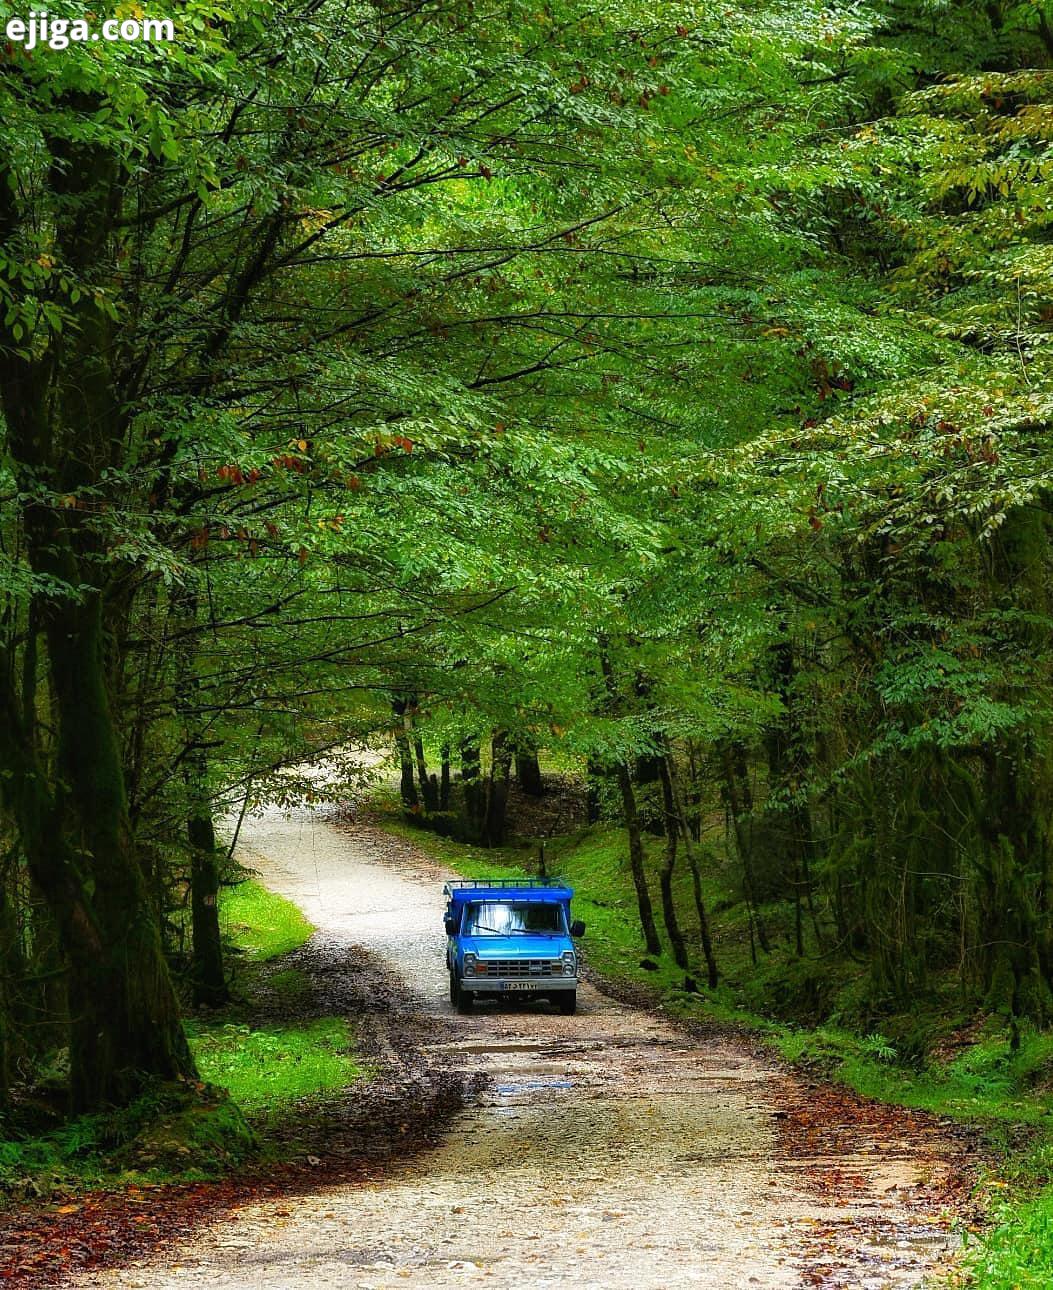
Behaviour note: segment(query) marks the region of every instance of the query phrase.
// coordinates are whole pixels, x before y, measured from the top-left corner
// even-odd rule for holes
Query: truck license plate
[[[538,983],[526,981],[521,982],[508,982],[504,983],[502,988],[506,990],[534,990],[538,989]]]

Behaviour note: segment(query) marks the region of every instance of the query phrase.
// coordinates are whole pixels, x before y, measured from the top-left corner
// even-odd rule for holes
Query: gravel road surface
[[[268,885],[295,901],[319,930],[315,939],[337,971],[363,949],[385,961],[404,983],[403,1003],[433,1065],[486,1074],[483,1089],[453,1117],[438,1148],[385,1166],[378,1182],[321,1186],[317,1192],[250,1202],[145,1261],[80,1277],[76,1286],[314,1290],[331,1287],[634,1287],[912,1287],[945,1265],[954,1246],[944,1184],[954,1171],[953,1150],[936,1129],[909,1117],[890,1135],[887,1119],[791,1136],[789,1125],[804,1122],[818,1091],[727,1035],[694,1037],[657,1013],[622,1003],[585,985],[578,1015],[564,1018],[540,1000],[500,1010],[488,1004],[461,1018],[449,1006],[443,956],[441,871],[420,852],[366,824],[304,810],[245,821],[240,853]],[[382,1034],[400,1021],[389,1008],[360,1022]]]

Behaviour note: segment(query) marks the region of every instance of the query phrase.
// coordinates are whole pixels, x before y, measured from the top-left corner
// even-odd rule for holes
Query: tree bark
[[[45,637],[56,721],[57,774],[54,786],[33,745],[34,713],[18,711],[14,696],[5,696],[0,743],[10,775],[2,788],[17,822],[30,870],[51,908],[69,959],[71,1097],[75,1111],[128,1101],[150,1077],[173,1079],[196,1075],[162,949],[158,913],[151,905],[131,830],[119,735],[107,690],[105,616],[123,594],[101,535],[77,505],[65,508],[40,503],[42,489],[77,500],[88,490],[107,496],[106,472],[121,461],[127,417],[110,368],[117,350],[112,321],[87,288],[62,334],[40,357],[26,357],[4,324],[0,324],[0,389],[10,458],[24,502],[21,515],[28,563],[51,591],[38,594],[35,607]],[[88,284],[115,269],[114,218],[122,190],[118,156],[100,145],[49,134],[56,255]],[[0,158],[0,241],[15,234],[21,214]],[[104,105],[97,97],[70,92],[79,111],[92,112]]]
[[[193,814],[188,821],[188,836],[191,852],[192,977],[193,1000],[195,1004],[218,1007],[228,1001],[229,993],[225,976],[218,910],[218,898],[220,886],[219,855],[211,813],[206,809]]]
[[[615,770],[623,806],[623,816],[628,838],[630,868],[634,886],[642,932],[648,953],[660,956],[662,948],[655,924],[652,904],[646,878],[645,859],[642,836],[630,771],[626,763],[619,763]]]
[[[451,782],[451,767],[450,748],[448,744],[443,744],[441,751],[441,765],[439,787],[439,810],[448,811],[450,804]]]
[[[664,758],[659,760],[659,772],[662,783],[666,845],[665,861],[660,872],[660,884],[663,918],[672,948],[674,959],[679,967],[686,970],[689,964],[683,932],[679,924],[673,889],[673,881],[676,863],[679,828],[668,771]]]
[[[539,762],[536,749],[526,748],[517,745],[515,752],[515,764],[516,780],[521,790],[528,795],[537,798],[543,796],[543,784]]]
[[[475,737],[463,739],[460,747],[462,790],[463,827],[465,834],[470,840],[477,841],[482,838],[485,825],[487,801],[487,791],[481,777],[481,755],[479,741]]]
[[[415,781],[414,766],[406,724],[406,700],[399,698],[392,700],[392,709],[397,721],[394,734],[394,740],[400,764],[400,794],[403,805],[407,810],[415,811],[419,809],[419,800]]]
[[[752,841],[745,833],[744,819],[749,812],[740,795],[738,785],[738,770],[731,746],[725,742],[720,749],[720,758],[724,779],[728,807],[730,811],[736,846],[743,869],[743,880],[744,894],[750,911],[751,923],[755,925],[758,942],[765,953],[770,953],[770,945],[764,922],[758,909],[757,888],[753,867]]]
[[[707,968],[708,985],[711,989],[717,987],[719,975],[712,944],[707,911],[702,890],[700,870],[676,770],[675,759],[667,740],[665,755],[669,783],[675,812],[677,816],[692,877],[693,893],[699,920],[700,939]]]
[[[500,845],[504,840],[507,823],[507,806],[512,757],[512,746],[505,732],[499,731],[494,734],[492,741],[491,771],[488,783],[483,839],[484,845],[492,847]]]
[[[417,772],[419,793],[426,810],[433,811],[438,808],[439,800],[439,794],[438,783],[434,775],[429,775],[424,751],[423,740],[419,733],[414,732],[413,741],[413,748]]]

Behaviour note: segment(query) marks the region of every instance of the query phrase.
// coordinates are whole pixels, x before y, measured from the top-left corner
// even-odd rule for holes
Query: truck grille
[[[478,963],[477,970],[485,968],[485,975],[517,979],[534,977],[563,975],[563,965],[561,959],[513,959],[511,960],[482,960]]]

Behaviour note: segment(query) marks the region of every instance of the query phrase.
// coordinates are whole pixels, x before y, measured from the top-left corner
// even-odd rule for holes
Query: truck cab
[[[561,881],[483,879],[447,881],[443,890],[447,901],[444,923],[447,936],[446,962],[449,971],[451,1003],[462,1013],[469,1012],[477,998],[509,999],[531,997],[545,997],[567,1015],[575,1013],[578,979],[578,957],[572,938],[584,935],[584,922],[571,921],[570,906],[573,890]]]

